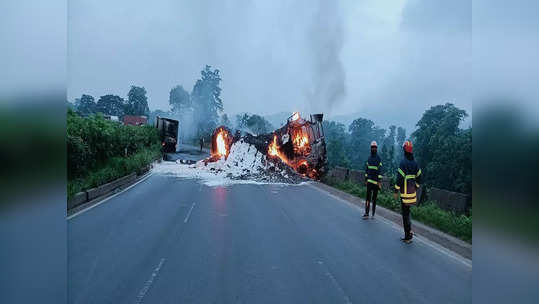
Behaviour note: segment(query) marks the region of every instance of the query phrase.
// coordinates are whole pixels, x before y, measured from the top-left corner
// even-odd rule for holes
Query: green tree
[[[345,126],[343,124],[332,121],[323,121],[323,126],[325,138],[327,155],[328,165],[331,168],[336,167],[335,166],[348,167],[350,166],[350,161],[346,153],[346,143],[348,142],[347,137],[348,135],[345,130]]]
[[[382,143],[381,156],[384,168],[384,176],[392,176],[396,170],[395,157],[395,146],[396,126],[392,125],[389,128],[389,133],[387,137],[385,137]]]
[[[240,114],[236,115],[236,128],[238,129],[247,131],[256,134],[260,134],[269,133],[273,131],[274,129],[273,125],[263,117],[255,114],[251,115],[245,113],[241,115]]]
[[[245,113],[243,115],[237,114],[236,117],[236,128],[240,130],[243,130],[247,128],[247,122],[249,118],[249,115]]]
[[[96,107],[96,111],[104,114],[121,117],[125,115],[124,108],[125,110],[125,104],[124,99],[116,95],[109,94],[100,97],[97,103]]]
[[[229,119],[227,114],[226,113],[221,116],[221,125],[223,125],[229,127],[229,128],[233,126],[232,125],[230,119]]]
[[[180,85],[178,85],[171,89],[169,96],[169,104],[171,105],[173,113],[183,113],[191,109],[192,107],[189,93]]]
[[[219,114],[223,109],[223,105],[220,96],[221,90],[220,85],[221,79],[219,69],[212,70],[210,65],[206,65],[204,69],[201,72],[201,79],[197,80],[194,86],[191,94],[191,98],[194,110],[195,121],[197,126],[197,132],[199,136],[209,136],[219,122]]]
[[[444,105],[440,105],[434,106],[425,112],[420,120],[417,124],[417,128],[412,134],[412,139],[414,146],[414,153],[425,175],[425,183],[429,186],[434,186],[448,190],[471,193],[471,171],[472,143],[471,128],[463,130],[458,127],[462,121],[468,115],[465,111],[456,107],[449,102]]]
[[[146,93],[147,93],[144,87],[132,86],[128,93],[128,101],[127,101],[125,113],[131,115],[143,115],[148,117],[150,113]]]
[[[75,105],[78,112],[84,115],[95,113],[96,111],[97,106],[95,102],[94,97],[89,95],[84,94],[80,97],[82,98],[77,98],[75,101]]]
[[[397,130],[397,135],[396,139],[397,141],[397,145],[398,147],[402,147],[404,142],[406,139],[406,131],[404,128],[400,127],[398,127]]]
[[[379,143],[382,142],[385,135],[385,130],[375,126],[374,122],[368,119],[362,118],[358,118],[351,123],[349,127],[350,136],[349,145],[347,145],[347,153],[350,159],[352,168],[361,169],[368,158],[370,154],[370,145],[371,141],[375,140]]]
[[[272,132],[274,128],[273,127],[268,121],[261,116],[255,114],[250,116],[249,117],[246,122],[246,125],[253,133],[258,134],[263,134],[267,133]]]

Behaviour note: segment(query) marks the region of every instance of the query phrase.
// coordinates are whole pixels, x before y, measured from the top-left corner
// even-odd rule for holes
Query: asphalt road
[[[70,303],[470,303],[472,270],[469,266],[424,242],[416,241],[408,245],[399,241],[402,232],[383,219],[363,220],[357,207],[337,199],[310,185],[295,186],[246,184],[223,187],[208,187],[196,181],[154,174],[132,188],[91,209],[68,220],[68,297]]]
[[[171,161],[175,161],[180,159],[185,160],[193,161],[197,161],[206,157],[209,156],[209,149],[203,148],[201,152],[200,147],[195,146],[187,144],[180,144],[178,151],[175,153],[166,153],[165,156],[166,160]]]

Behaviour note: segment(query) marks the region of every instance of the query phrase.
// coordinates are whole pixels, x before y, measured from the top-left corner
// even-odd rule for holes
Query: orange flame
[[[224,137],[228,136],[226,135],[224,131],[220,131],[217,136],[216,138],[217,150],[217,154],[220,156],[226,156],[227,154],[227,149]]]
[[[277,138],[276,135],[274,135],[273,142],[269,145],[268,150],[268,154],[272,156],[278,156],[279,154],[277,142]]]
[[[308,137],[304,136],[300,133],[297,133],[293,140],[293,142],[297,147],[302,148],[309,144]]]
[[[304,166],[306,168],[310,167],[309,166],[308,162],[305,160],[301,160],[298,164],[298,168],[302,166]]]
[[[277,143],[277,137],[275,134],[273,140],[271,143],[268,147],[268,155],[275,157],[279,157],[282,161],[288,164],[288,162],[285,156],[279,150],[279,146]]]

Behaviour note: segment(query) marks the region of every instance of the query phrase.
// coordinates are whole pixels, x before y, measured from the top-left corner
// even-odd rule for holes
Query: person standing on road
[[[403,145],[404,159],[401,161],[398,169],[394,195],[395,199],[398,199],[398,194],[400,194],[401,206],[401,210],[403,221],[403,225],[405,236],[401,240],[407,243],[412,242],[413,234],[411,229],[410,210],[410,206],[417,204],[417,189],[419,189],[421,181],[421,170],[414,159],[412,143],[409,141],[405,141]]]
[[[204,142],[204,138],[201,136],[199,140],[200,147],[200,151],[201,153],[203,148]]]
[[[375,212],[376,206],[376,201],[378,192],[381,188],[382,174],[382,163],[380,158],[377,153],[377,145],[376,141],[372,141],[370,147],[371,153],[365,165],[365,181],[367,189],[366,201],[365,206],[365,214],[363,215],[363,219],[367,219],[369,216],[370,203],[372,202],[372,214],[371,218],[374,219]]]

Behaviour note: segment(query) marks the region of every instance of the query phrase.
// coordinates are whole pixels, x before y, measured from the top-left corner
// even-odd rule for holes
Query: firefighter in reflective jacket
[[[367,161],[365,165],[365,180],[367,188],[366,200],[365,205],[365,214],[363,215],[363,219],[367,219],[369,215],[370,204],[372,201],[372,219],[374,219],[375,212],[376,206],[376,202],[378,190],[381,189],[382,173],[382,163],[380,158],[377,153],[377,145],[376,141],[372,141],[370,146],[371,150],[371,154]]]
[[[411,230],[410,211],[410,206],[417,203],[417,195],[416,190],[420,187],[421,177],[421,171],[413,156],[412,143],[409,141],[405,141],[403,145],[404,158],[400,163],[397,174],[397,178],[395,186],[395,199],[397,199],[400,193],[401,205],[401,209],[403,220],[403,224],[405,235],[401,240],[407,243],[411,242],[413,235]]]

